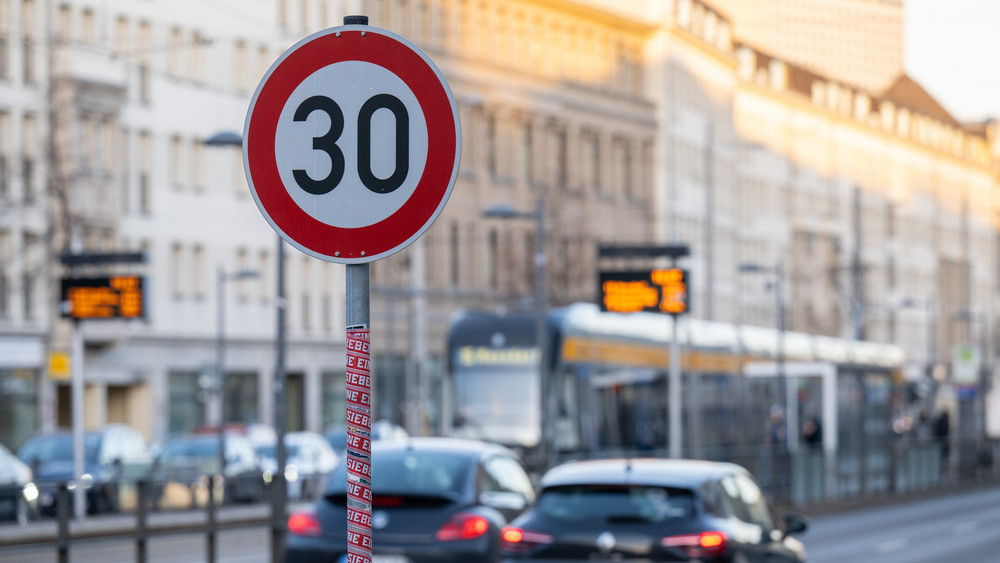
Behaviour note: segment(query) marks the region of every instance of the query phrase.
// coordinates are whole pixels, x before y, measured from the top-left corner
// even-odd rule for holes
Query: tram
[[[681,353],[682,439],[684,457],[741,461],[767,443],[776,418],[782,419],[784,448],[816,447],[847,460],[873,452],[890,439],[893,383],[900,379],[905,356],[897,346],[679,317],[678,334]],[[630,453],[665,455],[669,433],[668,401],[672,316],[641,312],[626,314],[603,312],[594,304],[579,303],[549,311],[546,317],[549,383],[552,436],[551,444],[559,458]],[[454,316],[448,331],[449,434],[498,442],[519,450],[530,460],[542,441],[543,393],[535,314],[500,314],[463,309]],[[808,421],[822,427],[818,440],[802,435],[800,424]]]

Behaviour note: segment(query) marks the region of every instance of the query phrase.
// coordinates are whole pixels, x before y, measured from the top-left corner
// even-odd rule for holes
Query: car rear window
[[[539,498],[536,510],[549,518],[577,522],[642,522],[657,523],[672,519],[694,516],[694,493],[689,489],[639,485],[590,485],[584,484],[554,487],[545,489]]]
[[[373,456],[372,478],[374,495],[383,494],[453,498],[461,495],[474,461],[467,456],[438,452],[407,450],[386,452],[376,452]],[[346,463],[340,463],[330,478],[326,493],[331,496],[346,494]]]

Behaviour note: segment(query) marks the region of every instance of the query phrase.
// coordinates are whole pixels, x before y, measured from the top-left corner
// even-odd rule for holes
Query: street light
[[[217,273],[217,385],[218,429],[220,472],[224,477],[225,463],[224,440],[226,418],[225,413],[225,381],[224,377],[225,365],[225,346],[226,342],[225,329],[225,282],[257,278],[259,274],[256,270],[247,269],[228,273],[220,266]]]
[[[545,248],[545,197],[538,197],[535,212],[520,212],[508,203],[497,203],[485,208],[481,217],[507,220],[514,219],[526,219],[536,221],[536,252],[535,256],[536,278],[536,296],[535,301],[536,323],[536,338],[538,350],[541,403],[541,421],[540,458],[543,464],[550,465],[550,456],[554,455],[554,447],[550,442],[553,437],[554,394],[552,390],[548,371],[547,334],[546,319],[547,315],[546,264],[547,260]]]
[[[755,273],[772,274],[774,278],[775,306],[776,310],[776,328],[778,332],[778,339],[775,358],[776,373],[780,389],[784,389],[783,403],[786,444],[789,451],[797,450],[797,412],[793,412],[791,399],[792,391],[789,387],[785,372],[784,360],[785,320],[785,308],[782,285],[784,276],[783,261],[779,259],[773,267],[763,266],[756,263],[741,263],[738,268],[739,273]]]
[[[284,440],[286,426],[285,399],[285,369],[287,346],[285,285],[285,243],[279,234],[277,238],[276,267],[276,339],[275,346],[276,368],[273,383],[274,399],[274,423],[277,442],[276,447],[276,461],[277,466],[271,485],[273,492],[271,496],[272,508],[272,561],[281,561],[285,530],[285,510],[287,493],[284,474],[287,457]],[[243,139],[241,134],[231,131],[221,131],[214,134],[203,142],[207,146],[243,148]]]

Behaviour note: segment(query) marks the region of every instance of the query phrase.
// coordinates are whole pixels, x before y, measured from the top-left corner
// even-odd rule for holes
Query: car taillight
[[[317,536],[321,535],[321,525],[314,511],[303,510],[293,513],[289,518],[287,523],[288,531],[292,534],[302,536]]]
[[[489,522],[483,517],[478,515],[467,513],[456,513],[450,517],[448,521],[436,532],[435,537],[438,541],[450,541],[474,539],[483,535],[489,530]]]
[[[553,539],[551,535],[524,530],[516,527],[509,526],[504,528],[501,533],[502,540],[501,549],[506,552],[517,553],[524,553],[539,545],[548,544],[552,543]]]
[[[668,536],[661,539],[661,545],[670,548],[679,548],[692,557],[700,557],[718,555],[724,553],[729,545],[725,533],[718,531],[708,531],[697,534],[691,534]]]

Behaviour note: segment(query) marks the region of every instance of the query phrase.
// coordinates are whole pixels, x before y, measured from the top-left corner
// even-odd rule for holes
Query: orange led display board
[[[65,278],[61,280],[61,313],[63,317],[79,319],[104,319],[141,318],[145,316],[145,300],[143,292],[143,277],[134,275],[76,278]]]
[[[643,311],[673,314],[682,314],[688,311],[687,271],[679,268],[663,268],[649,271],[603,272],[599,275],[599,300],[602,311],[626,313]]]

